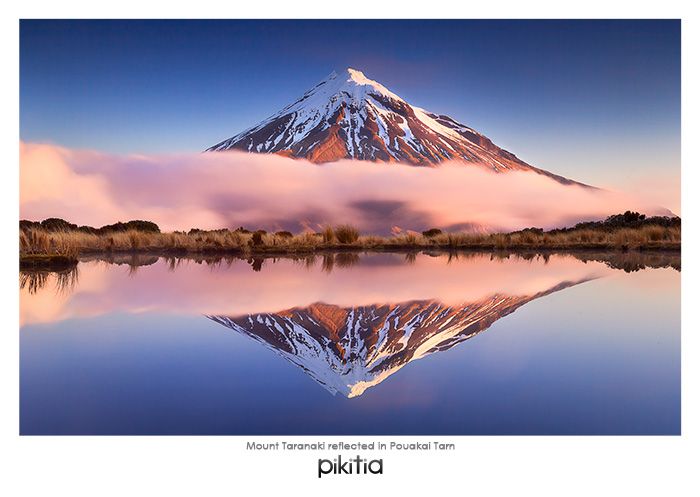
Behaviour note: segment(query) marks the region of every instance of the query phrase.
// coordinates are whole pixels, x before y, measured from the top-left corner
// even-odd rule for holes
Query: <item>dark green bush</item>
[[[72,231],[78,229],[77,225],[64,220],[60,218],[49,218],[44,220],[40,223],[42,228],[48,231]]]
[[[513,232],[510,234],[526,234],[530,233],[536,235],[543,235],[544,231],[542,228],[541,228],[529,227],[531,228],[526,228],[519,231]]]
[[[19,222],[19,226],[20,230],[32,229],[36,229],[41,228],[41,224],[40,222],[25,220],[20,220]]]
[[[591,221],[579,223],[572,227],[549,230],[548,233],[555,234],[588,229],[609,232],[617,231],[622,228],[639,228],[648,226],[677,227],[681,227],[681,218],[676,216],[654,216],[650,217],[633,211],[627,211],[621,214],[611,215],[603,221]]]
[[[422,232],[422,236],[429,238],[442,234],[442,230],[437,228],[432,228]]]
[[[93,227],[84,225],[79,227],[78,230],[79,231],[86,233],[93,234],[99,234],[99,230]]]
[[[123,232],[131,230],[142,232],[159,233],[160,229],[157,224],[149,221],[139,220],[132,220],[125,223],[123,222],[119,222],[112,224],[103,226],[97,230],[100,233]]]
[[[211,230],[204,230],[196,228],[191,228],[188,233],[189,235],[204,234],[225,234],[230,232],[230,230],[226,228],[223,228]]]

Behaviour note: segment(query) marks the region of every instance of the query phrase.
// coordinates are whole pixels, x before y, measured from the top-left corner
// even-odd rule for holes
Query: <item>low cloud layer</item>
[[[72,150],[50,145],[21,143],[20,212],[22,218],[36,220],[58,216],[75,223],[97,226],[132,219],[152,220],[166,230],[197,228],[247,227],[298,232],[307,229],[316,230],[324,224],[352,223],[365,233],[387,234],[398,229],[419,231],[433,227],[451,230],[513,230],[531,226],[550,228],[600,218],[630,209],[651,214],[667,214],[665,209],[627,194],[562,185],[544,176],[529,172],[493,173],[484,168],[455,163],[432,168],[350,161],[322,165],[271,155],[257,155],[240,152],[166,155],[114,155],[82,150]]]

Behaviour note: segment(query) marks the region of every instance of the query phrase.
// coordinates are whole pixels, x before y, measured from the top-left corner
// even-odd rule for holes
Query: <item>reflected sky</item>
[[[255,272],[256,261],[234,260],[212,264],[183,261],[178,266],[157,258],[142,266],[89,261],[80,264],[76,280],[61,288],[51,274],[43,284],[21,289],[21,433],[26,434],[675,434],[680,432],[680,273],[673,268],[650,268],[628,273],[602,262],[567,256],[498,259],[485,254],[460,257],[374,253],[331,265],[327,258],[264,260]],[[291,309],[299,316],[321,301],[346,313],[308,330],[343,366],[374,357],[374,365],[400,366],[358,395],[331,395],[318,381],[319,371],[283,358],[271,343],[225,327],[205,315],[244,321],[249,315],[288,316]],[[359,320],[360,307],[376,318],[382,305],[395,310],[413,301],[413,312],[379,335],[387,319]],[[518,304],[506,314],[491,306],[490,318],[465,333],[482,305],[496,296]],[[430,318],[417,323],[415,305],[421,298],[440,305]],[[462,313],[449,337],[444,335],[447,307]],[[351,309],[359,325],[342,328]],[[346,340],[354,329],[361,340]]]
[[[87,317],[121,310],[132,313],[162,311],[187,314],[196,313],[229,315],[277,311],[319,302],[343,306],[367,305],[434,298],[450,305],[498,293],[517,295],[538,293],[560,283],[598,277],[615,271],[600,263],[584,263],[572,256],[536,257],[528,259],[513,256],[508,259],[496,258],[488,254],[466,254],[462,255],[374,253],[370,254],[335,254],[294,260],[290,258],[249,260],[235,258],[209,264],[199,261],[184,259],[171,264],[155,257],[136,260],[126,259],[116,265],[97,260],[83,262],[77,267],[79,283],[68,290],[56,288],[54,275],[50,275],[45,287],[30,296],[28,285],[21,289],[20,323],[49,322],[75,317]]]

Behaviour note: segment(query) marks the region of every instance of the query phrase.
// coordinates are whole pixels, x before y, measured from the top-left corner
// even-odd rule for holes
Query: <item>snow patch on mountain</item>
[[[527,164],[513,154],[496,146],[484,135],[446,115],[439,115],[409,104],[380,83],[370,79],[357,69],[349,68],[332,73],[294,102],[256,125],[211,147],[207,151],[240,150],[257,153],[273,153],[298,158],[304,158],[316,163],[332,162],[344,159],[407,163],[412,165],[433,166],[448,160],[474,164],[498,172],[517,170],[531,171],[548,176],[564,184],[571,184],[575,182]]]
[[[232,317],[211,315],[210,319],[255,340],[301,369],[332,394],[354,397],[361,395],[370,387],[377,385],[409,363],[434,353],[446,350],[472,337],[488,328],[496,321],[534,299],[588,280],[574,282],[563,282],[545,291],[531,295],[518,296],[495,294],[477,301],[454,305],[448,305],[436,300],[419,300],[393,304],[380,304],[345,308],[318,302],[304,308],[295,308],[279,312]]]

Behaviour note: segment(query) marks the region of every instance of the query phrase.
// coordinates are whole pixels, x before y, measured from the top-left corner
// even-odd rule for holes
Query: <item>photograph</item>
[[[517,436],[681,435],[681,19],[19,19],[19,220],[19,306],[18,437],[66,435],[200,435],[262,437],[383,436],[400,437]],[[346,467],[330,453],[318,461],[318,476]]]

